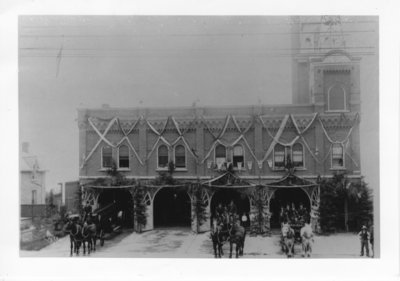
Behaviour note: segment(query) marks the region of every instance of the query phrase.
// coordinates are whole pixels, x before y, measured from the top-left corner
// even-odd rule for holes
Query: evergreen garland
[[[254,195],[254,202],[256,211],[254,215],[254,220],[252,223],[253,227],[252,228],[252,232],[256,234],[264,234],[264,222],[265,218],[264,215],[264,211],[265,203],[261,195],[262,187],[257,187],[257,188]]]
[[[146,193],[146,192],[145,188],[139,185],[136,190],[136,192],[134,198],[134,215],[136,219],[137,227],[137,231],[140,233],[142,229],[146,224],[147,223],[146,212],[147,206],[145,201],[144,200]]]
[[[195,184],[193,187],[192,193],[194,200],[192,200],[192,204],[194,208],[197,223],[196,227],[198,232],[200,230],[200,226],[207,220],[207,211],[206,213],[207,203],[203,202],[203,198],[202,197],[204,188],[199,184]]]

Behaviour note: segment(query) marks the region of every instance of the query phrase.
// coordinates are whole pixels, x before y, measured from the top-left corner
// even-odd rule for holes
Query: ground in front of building
[[[135,233],[125,232],[116,237],[112,240],[106,241],[103,247],[97,246],[97,251],[89,255],[92,257],[115,257],[154,258],[213,258],[213,250],[209,232],[198,234],[194,234],[189,228],[169,228],[167,229],[157,229],[139,234]],[[324,236],[316,236],[313,248],[312,258],[359,258],[360,250],[360,242],[357,234],[347,233]],[[281,251],[279,244],[280,236],[275,234],[270,237],[253,237],[247,236],[246,238],[243,258],[287,258]],[[20,251],[20,257],[69,257],[69,237],[65,237],[38,251]],[[295,258],[301,258],[301,245],[296,243],[295,250]],[[224,254],[223,258],[229,257],[229,242],[223,245]],[[81,249],[80,257],[84,257]]]

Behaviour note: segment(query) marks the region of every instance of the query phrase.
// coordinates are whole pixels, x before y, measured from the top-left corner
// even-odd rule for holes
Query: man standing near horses
[[[219,203],[215,210],[215,216],[219,222],[223,221],[224,209],[221,203]]]
[[[91,216],[92,211],[92,207],[89,203],[89,201],[86,201],[86,204],[84,208],[84,216],[83,221],[86,221],[87,218]]]
[[[372,253],[372,257],[374,257],[374,229],[373,225],[371,225],[370,230],[370,241]]]
[[[360,256],[364,256],[364,247],[366,250],[366,256],[369,257],[369,247],[368,243],[370,238],[370,235],[368,231],[366,226],[364,225],[358,235],[359,235],[361,243],[361,251]]]

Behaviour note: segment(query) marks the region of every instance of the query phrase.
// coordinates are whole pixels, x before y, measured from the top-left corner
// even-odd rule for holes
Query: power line
[[[122,54],[63,54],[62,58],[114,58],[153,57],[151,58],[160,57],[182,57],[187,56],[192,59],[204,59],[205,57],[214,58],[237,57],[244,57],[242,56],[251,57],[296,57],[299,55],[316,56],[320,56],[324,54],[320,52],[309,52],[301,54],[283,53],[259,53],[235,54],[229,55],[213,54],[215,55],[209,54],[206,56],[193,57],[193,54],[188,53],[186,54],[178,53],[174,55],[168,54],[156,54],[158,55],[150,54],[132,54],[130,55]],[[58,56],[56,54],[52,55],[43,55],[39,54],[33,55],[20,54],[19,57],[22,58],[55,58]],[[346,52],[351,56],[371,56],[375,55],[375,52]]]
[[[351,30],[349,31],[337,32],[333,32],[325,31],[327,32],[313,31],[291,32],[277,32],[243,33],[189,33],[176,33],[144,34],[89,34],[85,35],[79,34],[72,34],[68,35],[64,34],[20,34],[19,37],[22,38],[31,38],[29,37],[38,38],[36,37],[51,38],[63,37],[72,38],[107,38],[123,37],[127,38],[132,37],[220,37],[229,36],[234,37],[236,36],[241,37],[258,36],[281,35],[289,35],[312,34],[318,34],[343,35],[350,36],[357,33],[375,33],[377,30]]]

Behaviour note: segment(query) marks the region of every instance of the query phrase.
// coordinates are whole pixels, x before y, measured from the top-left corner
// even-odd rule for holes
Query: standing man
[[[92,207],[89,203],[89,201],[86,201],[86,204],[84,208],[84,216],[83,221],[86,221],[87,218],[91,216],[92,211]]]
[[[237,208],[234,202],[233,201],[232,199],[229,205],[228,210],[228,211],[230,214],[231,215],[235,215],[237,212]]]
[[[369,257],[369,247],[368,243],[370,238],[370,235],[368,231],[366,226],[364,225],[358,235],[359,235],[361,243],[361,251],[360,256],[364,256],[364,247],[366,250],[366,256]]]
[[[372,255],[370,256],[374,257],[374,229],[373,225],[371,225],[370,230],[370,241],[372,253]]]

